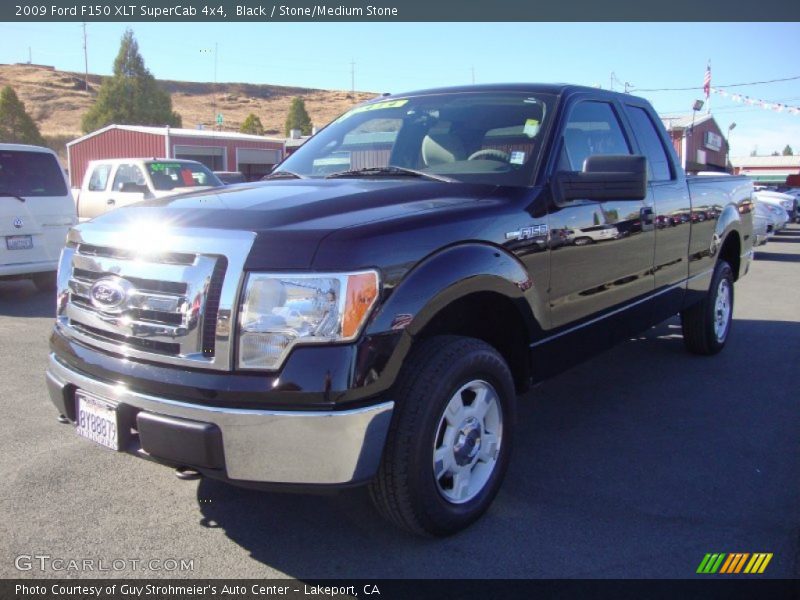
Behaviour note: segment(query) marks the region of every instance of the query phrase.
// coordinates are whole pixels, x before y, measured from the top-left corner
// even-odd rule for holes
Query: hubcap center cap
[[[481,446],[481,423],[474,417],[468,417],[461,425],[456,433],[455,440],[453,447],[453,452],[456,463],[461,466],[471,463],[478,454]]]

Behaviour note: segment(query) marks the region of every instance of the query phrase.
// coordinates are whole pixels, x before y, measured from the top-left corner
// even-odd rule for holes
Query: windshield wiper
[[[0,196],[3,196],[12,197],[18,200],[23,203],[26,201],[25,198],[13,193],[4,191],[0,191]]]
[[[307,177],[303,175],[289,171],[276,171],[262,177],[262,180],[281,179],[306,179]]]
[[[394,166],[389,166],[385,167],[374,167],[342,171],[329,174],[325,178],[352,178],[382,176],[394,177],[401,176],[412,176],[450,183],[456,182],[456,180],[445,176],[407,168]]]

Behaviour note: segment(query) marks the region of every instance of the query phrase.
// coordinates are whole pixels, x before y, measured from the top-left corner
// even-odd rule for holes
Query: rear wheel
[[[56,290],[57,284],[57,275],[55,271],[47,272],[36,273],[32,275],[32,280],[38,291],[48,292]]]
[[[710,288],[704,300],[685,310],[681,313],[684,342],[687,349],[693,353],[703,355],[712,355],[721,351],[727,341],[732,321],[734,292],[733,287],[733,274],[730,266],[725,260],[719,260],[714,271]]]
[[[515,417],[515,397],[513,381],[508,366],[496,350],[480,340],[453,336],[438,336],[422,342],[409,359],[395,385],[396,407],[379,471],[369,488],[372,498],[381,513],[396,525],[418,534],[441,536],[452,534],[466,527],[479,518],[488,508],[500,487],[510,457],[512,425]]]

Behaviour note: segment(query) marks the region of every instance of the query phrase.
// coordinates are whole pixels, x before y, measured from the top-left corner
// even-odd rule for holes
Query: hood
[[[151,221],[179,228],[189,227],[254,231],[257,235],[247,268],[301,269],[310,267],[320,242],[331,233],[345,228],[354,230],[372,223],[408,219],[412,216],[452,211],[454,207],[474,203],[489,194],[496,186],[414,180],[332,179],[328,180],[299,180],[262,182],[212,189],[202,192],[149,200],[108,212],[92,221],[116,228],[134,222]]]

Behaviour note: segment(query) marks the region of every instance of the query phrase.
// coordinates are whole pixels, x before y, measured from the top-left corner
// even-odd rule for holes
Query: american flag
[[[705,72],[703,88],[706,98],[708,99],[711,89],[711,74],[710,63],[709,63]]]

